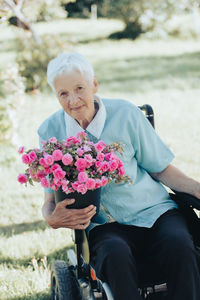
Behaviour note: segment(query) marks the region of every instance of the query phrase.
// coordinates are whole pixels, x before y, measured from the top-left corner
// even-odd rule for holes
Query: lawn
[[[200,100],[200,44],[198,40],[182,40],[174,39],[152,40],[142,37],[135,41],[124,40],[120,41],[107,40],[107,35],[124,27],[120,21],[106,20],[100,20],[96,22],[88,20],[67,20],[63,21],[34,25],[41,35],[49,32],[53,32],[61,36],[64,41],[73,41],[73,49],[83,54],[93,63],[99,82],[99,95],[106,97],[124,98],[132,101],[137,105],[148,103],[154,108],[156,129],[162,138],[175,154],[174,164],[189,175],[200,180],[200,126],[199,122]],[[48,227],[42,219],[41,208],[43,201],[43,191],[39,186],[25,188],[19,185],[16,180],[17,174],[24,170],[19,158],[16,154],[16,158],[10,165],[2,164],[0,175],[0,206],[1,210],[0,237],[0,300],[24,300],[49,299],[49,265],[52,259],[66,257],[66,249],[72,245],[70,230],[62,229],[54,230]],[[24,103],[19,112],[20,126],[17,130],[18,136],[18,146],[23,145],[27,147],[37,146],[37,128],[44,119],[60,107],[52,93],[41,93],[36,95],[27,95]],[[8,62],[12,62],[17,55],[16,48],[16,35],[14,29],[0,27],[1,56],[0,69],[4,68]],[[6,146],[1,151],[2,155],[8,155]]]

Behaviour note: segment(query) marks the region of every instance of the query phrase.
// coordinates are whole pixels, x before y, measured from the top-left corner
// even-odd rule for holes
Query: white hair
[[[62,74],[65,73],[76,70],[83,74],[87,77],[90,82],[93,82],[94,78],[94,71],[92,66],[88,60],[80,54],[75,52],[71,52],[73,53],[62,53],[60,54],[55,58],[50,61],[47,68],[47,80],[48,84],[49,84],[54,92],[55,92],[54,83],[55,79]]]

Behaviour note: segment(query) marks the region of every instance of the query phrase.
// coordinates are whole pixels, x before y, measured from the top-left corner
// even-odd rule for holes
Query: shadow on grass
[[[22,265],[24,267],[33,266],[32,262],[33,256],[37,261],[38,266],[43,266],[42,258],[44,257],[44,254],[39,253],[35,253],[32,257],[30,257],[23,259],[18,259],[2,256],[0,254],[0,264],[6,264],[7,267],[18,269],[21,269]],[[63,260],[67,261],[67,250],[68,250],[74,247],[73,246],[72,244],[69,245],[61,249],[55,251],[47,255],[47,264],[50,265],[53,260]]]
[[[0,226],[0,235],[4,235],[4,236],[8,237],[26,232],[30,231],[45,230],[48,226],[46,222],[44,221],[41,220],[37,221],[28,223],[14,224],[6,226]]]
[[[40,292],[42,293],[37,293],[32,295],[26,296],[26,295],[18,297],[20,296],[13,297],[11,299],[10,297],[6,299],[9,300],[50,300],[50,293],[44,292]]]
[[[122,89],[122,85],[127,92],[131,92],[144,91],[146,87],[149,90],[161,89],[174,88],[178,88],[182,89],[187,88],[199,88],[200,66],[200,52],[196,52],[194,53],[188,53],[180,55],[170,56],[151,56],[129,57],[122,59],[105,60],[105,63],[101,60],[94,65],[95,69],[97,70],[97,74],[100,84],[104,85],[104,88],[109,90],[113,88],[117,91]]]

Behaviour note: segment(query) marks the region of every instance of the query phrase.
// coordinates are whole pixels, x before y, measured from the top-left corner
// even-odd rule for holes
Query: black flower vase
[[[67,194],[61,188],[57,191],[54,191],[55,197],[55,202],[57,203],[62,201],[65,199],[75,199],[75,201],[73,204],[67,205],[67,208],[78,209],[84,208],[90,205],[92,205],[96,206],[96,214],[92,217],[91,221],[94,221],[95,217],[98,215],[100,204],[100,200],[101,188],[100,188],[93,190],[89,190],[84,194],[79,193],[75,191],[75,192]]]

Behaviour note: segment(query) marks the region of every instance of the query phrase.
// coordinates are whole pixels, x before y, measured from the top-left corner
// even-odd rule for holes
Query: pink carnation
[[[62,161],[64,165],[70,165],[73,160],[73,156],[72,158],[71,154],[68,153],[66,154],[62,157]]]
[[[22,146],[20,148],[19,146],[18,153],[22,154],[24,152],[24,148],[26,147]]]
[[[18,182],[20,182],[22,184],[27,182],[28,180],[27,176],[24,174],[19,174],[17,180],[18,178]]]
[[[66,173],[66,172],[61,169],[58,168],[54,170],[53,173],[54,177],[57,179],[63,179],[65,177]]]
[[[85,181],[89,178],[88,177],[87,173],[83,172],[80,172],[78,175],[78,181],[82,183],[87,182]]]
[[[35,152],[33,151],[32,150],[29,154],[30,161],[33,162],[37,159],[37,156]]]
[[[91,190],[94,189],[95,189],[96,183],[94,179],[90,178],[89,177],[86,181],[86,184],[85,182],[87,189]]]
[[[79,160],[78,158],[75,164],[75,165],[79,171],[84,171],[86,167],[87,163],[83,158],[79,158]]]
[[[106,144],[102,141],[100,141],[94,145],[97,152],[102,152],[106,146]]]
[[[29,164],[31,162],[28,154],[24,154],[22,157],[22,162],[26,164]]]
[[[45,159],[45,164],[49,166],[51,166],[54,162],[54,157],[51,155],[46,155],[44,161]]]
[[[48,180],[44,177],[45,178],[42,178],[40,182],[41,182],[41,185],[45,188],[49,188],[49,184]]]
[[[99,161],[103,161],[105,156],[103,153],[98,153],[97,158]]]
[[[77,153],[80,157],[81,156],[84,154],[84,150],[80,148],[77,149]]]
[[[80,194],[85,194],[87,192],[87,188],[85,184],[79,184],[77,188],[77,192],[82,193]]]
[[[57,141],[56,137],[51,137],[49,140],[50,143],[57,143]]]
[[[55,161],[58,161],[62,159],[63,155],[62,151],[60,150],[55,150],[52,155]]]

